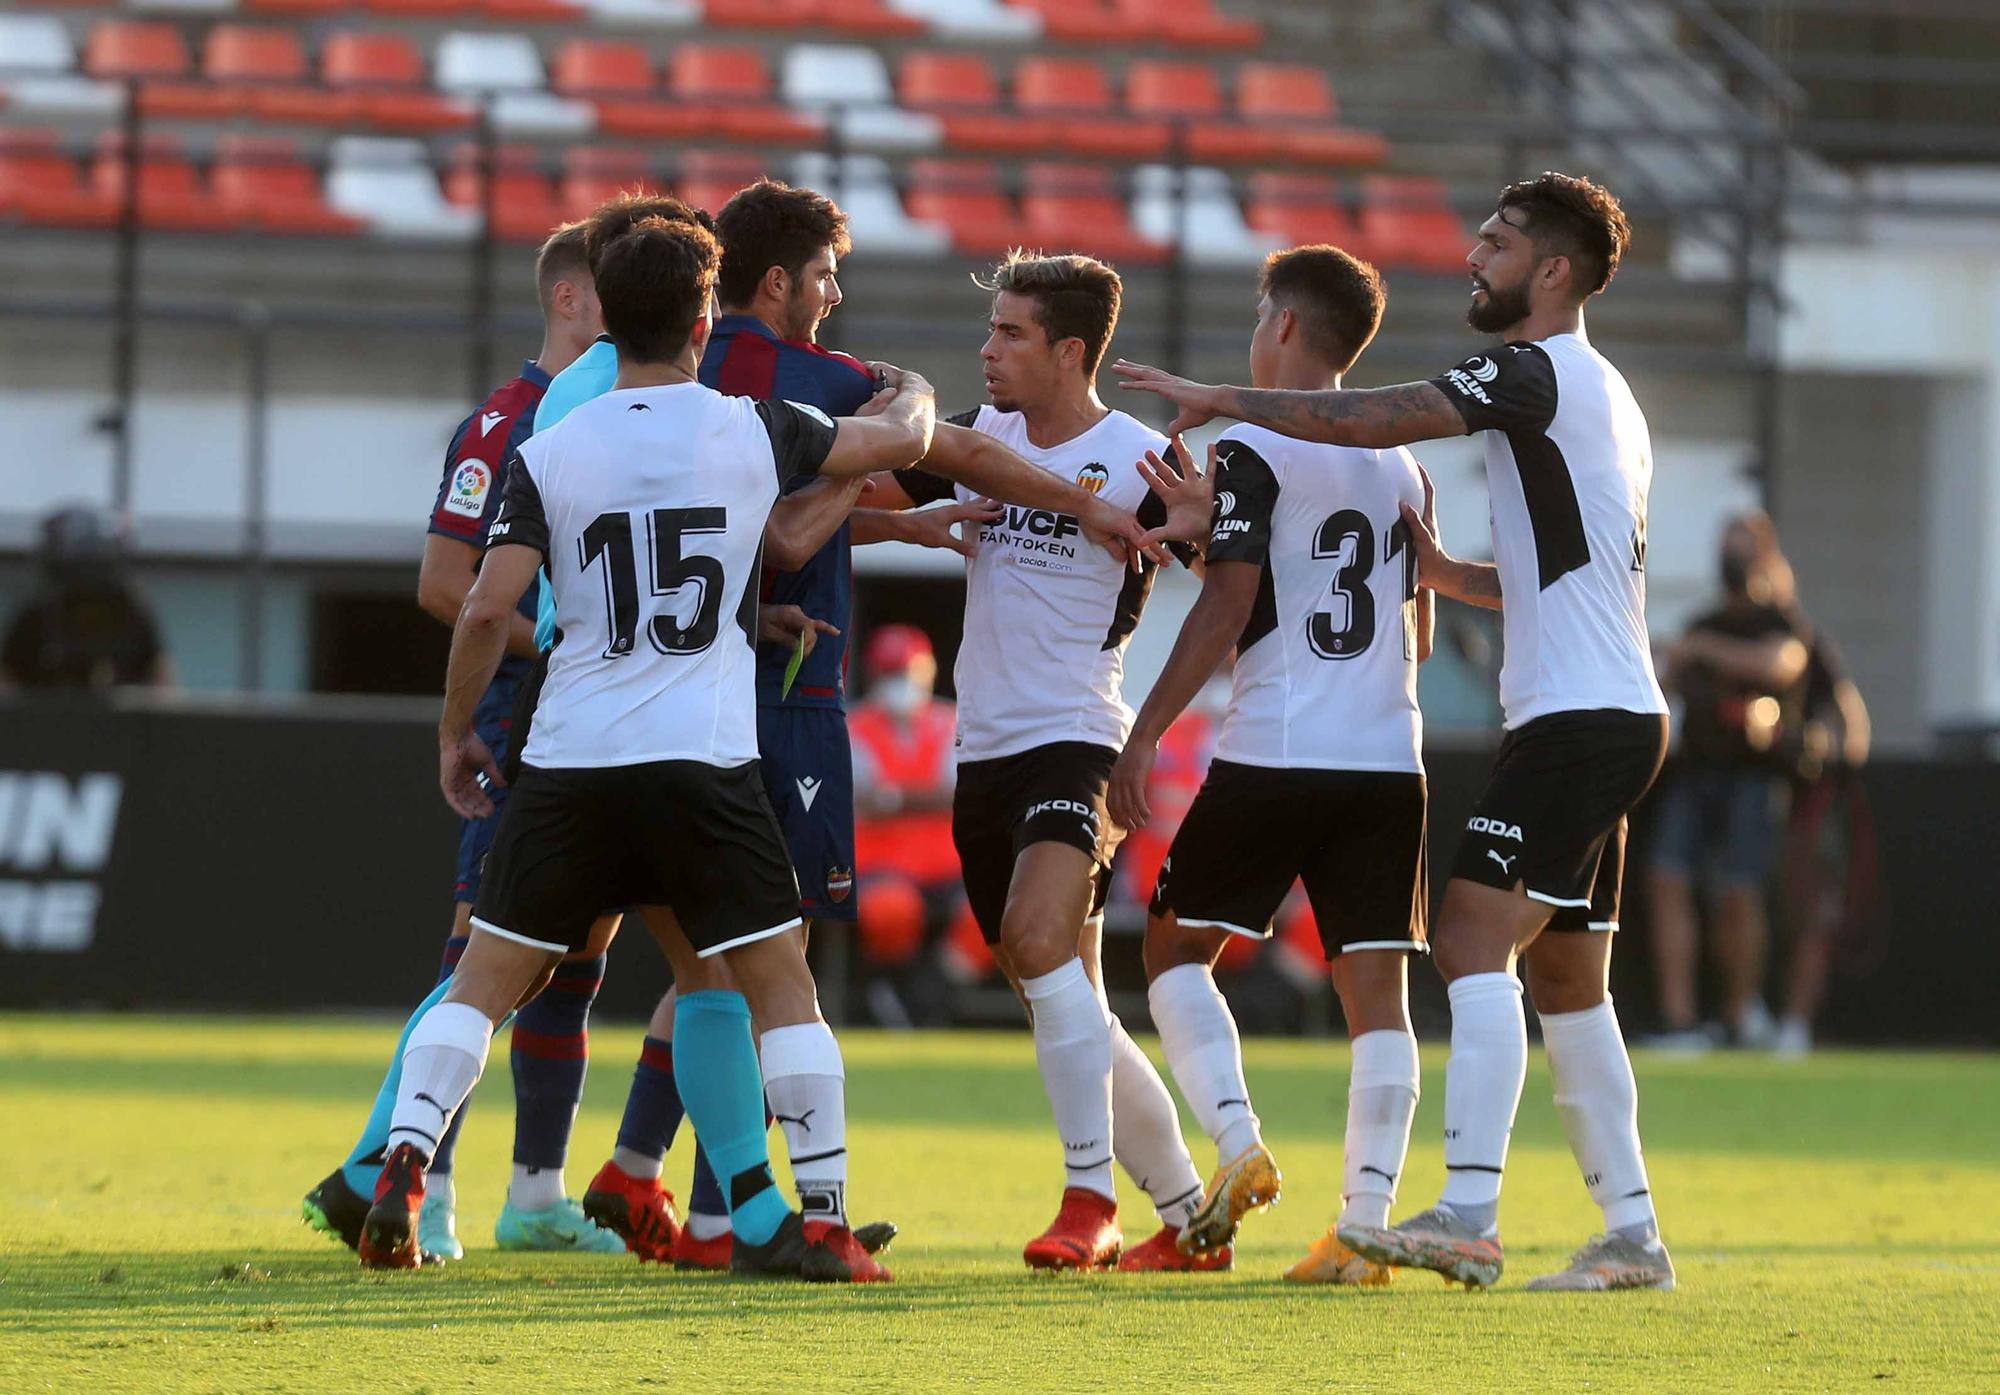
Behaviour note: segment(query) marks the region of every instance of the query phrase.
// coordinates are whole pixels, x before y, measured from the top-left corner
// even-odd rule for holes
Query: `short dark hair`
[[[1259,284],[1260,294],[1297,315],[1305,347],[1316,357],[1342,372],[1349,369],[1379,329],[1387,293],[1375,267],[1336,247],[1322,244],[1302,246],[1271,253],[1264,262]]]
[[[1541,256],[1567,256],[1571,262],[1573,282],[1585,300],[1608,286],[1630,241],[1630,227],[1620,203],[1610,192],[1587,178],[1546,171],[1538,178],[1509,185],[1501,192],[1496,211],[1520,208],[1524,216],[1520,224]]]
[[[697,223],[653,217],[639,221],[599,250],[596,284],[606,330],[624,360],[655,363],[671,360],[687,343],[694,323],[708,311],[722,250],[713,234]]]
[[[604,249],[638,224],[649,219],[694,224],[711,233],[715,230],[714,220],[704,211],[694,208],[677,198],[636,189],[619,193],[599,206],[584,223],[586,256],[593,274],[597,272]]]
[[[545,312],[548,308],[554,285],[565,280],[574,281],[589,278],[592,274],[586,248],[587,223],[580,221],[561,225],[543,242],[538,252],[535,265],[538,300]]]
[[[1117,272],[1107,264],[1082,254],[1047,255],[1015,249],[986,278],[974,277],[976,283],[993,294],[1009,292],[1034,298],[1036,305],[1035,318],[1051,344],[1073,337],[1083,342],[1085,374],[1094,374],[1115,330],[1122,302],[1122,282]]]
[[[835,258],[846,256],[851,247],[847,214],[830,199],[811,189],[797,188],[765,178],[736,192],[718,213],[715,226],[725,248],[718,286],[721,303],[739,308],[750,304],[762,279],[774,265],[794,278],[823,249],[831,248]]]

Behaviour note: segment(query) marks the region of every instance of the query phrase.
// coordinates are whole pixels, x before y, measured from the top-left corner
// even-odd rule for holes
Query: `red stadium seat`
[[[1155,38],[1147,26],[1120,12],[1104,0],[1017,0],[1021,5],[1040,13],[1046,36],[1063,41],[1083,44],[1144,42]]]
[[[1014,73],[1014,101],[1019,110],[1055,123],[1059,129],[1058,143],[1069,152],[1118,159],[1141,159],[1165,155],[1171,142],[1171,129],[1164,120],[1120,118],[1113,113],[1112,93],[1104,71],[1093,61],[1085,58],[1028,57],[1020,61]]]
[[[558,95],[595,101],[599,129],[607,134],[668,140],[698,134],[703,130],[701,110],[665,100],[658,88],[658,75],[647,52],[637,44],[572,38],[561,45],[551,67],[550,86]]]
[[[675,99],[696,109],[699,130],[749,141],[777,144],[814,143],[822,133],[821,125],[774,103],[772,78],[762,53],[755,48],[687,43],[677,48],[668,61],[668,84]]]
[[[1457,213],[1452,209],[1443,180],[1419,177],[1370,176],[1364,182],[1360,228],[1374,259],[1385,265],[1441,272],[1465,271],[1465,258],[1474,241]]]
[[[822,7],[819,23],[828,28],[852,34],[874,37],[891,37],[927,34],[929,26],[926,20],[894,10],[885,0],[831,0]]]
[[[495,238],[540,243],[565,218],[552,181],[536,164],[533,147],[499,146],[494,152],[491,214]],[[445,197],[451,204],[485,211],[489,208],[481,167],[481,154],[477,145],[467,144],[455,148],[443,185]]]
[[[173,78],[185,76],[191,68],[189,55],[178,28],[171,23],[108,19],[98,22],[89,33],[82,66],[85,72],[94,77],[113,79],[140,78]]]
[[[1126,72],[1126,106],[1134,115],[1184,123],[1181,130],[1185,155],[1208,164],[1250,162],[1281,154],[1284,142],[1279,132],[1234,122],[1225,115],[1224,99],[1216,69],[1210,64],[1139,59],[1129,63]]]
[[[141,222],[151,228],[187,231],[231,231],[243,225],[241,216],[221,205],[203,184],[193,163],[185,155],[176,136],[155,131],[142,141],[138,163],[137,210]],[[130,169],[124,132],[113,130],[101,135],[91,171],[91,188],[115,207],[123,207]]]
[[[1262,26],[1252,21],[1234,19],[1215,13],[1208,0],[1112,0],[1111,9],[1149,34],[1179,46],[1237,50],[1254,49],[1263,43],[1264,33]]]
[[[945,145],[961,149],[1007,153],[1032,153],[1052,147],[1060,134],[1055,123],[1003,108],[998,81],[989,62],[980,55],[912,51],[900,60],[897,77],[897,96],[903,107],[931,114],[941,120]]]
[[[716,213],[742,188],[762,178],[766,172],[762,161],[755,157],[736,153],[693,150],[681,154],[674,190],[676,195],[692,206]]]
[[[1165,245],[1143,237],[1131,228],[1127,204],[1114,187],[1108,170],[1094,166],[1033,164],[1025,172],[1022,212],[1029,243],[1049,252],[1079,251],[1111,261],[1156,262],[1165,260],[1171,250]]]
[[[456,18],[473,7],[474,0],[364,0],[364,7],[374,15],[388,19]]]
[[[620,193],[635,190],[657,193],[666,192],[665,181],[659,178],[648,156],[642,151],[627,147],[573,147],[564,152],[556,203],[563,218],[574,220],[586,217],[602,203]]]
[[[1360,166],[1380,163],[1386,154],[1387,142],[1377,134],[1340,128],[1334,94],[1323,70],[1311,66],[1255,62],[1244,64],[1238,75],[1237,110],[1244,121],[1282,133],[1282,153],[1296,162],[1329,166]]]
[[[1027,241],[1028,233],[992,164],[979,161],[917,160],[911,163],[905,205],[910,218],[943,224],[950,230],[954,249],[963,255],[983,257],[998,256]]]
[[[119,206],[86,186],[75,163],[62,150],[54,130],[0,127],[0,216],[41,225],[99,227],[111,224],[120,216]]]
[[[221,138],[210,181],[218,204],[244,222],[267,232],[302,235],[353,235],[362,229],[360,222],[335,212],[325,203],[316,172],[300,160],[295,143],[283,137],[234,135]]]
[[[819,0],[705,0],[704,15],[711,26],[733,28],[755,28],[794,29],[812,27],[820,23],[822,7]]]
[[[1366,259],[1370,255],[1333,179],[1323,175],[1262,172],[1249,176],[1245,213],[1249,227],[1281,237],[1288,245],[1332,244]]]
[[[341,13],[357,8],[353,0],[241,0],[242,8],[255,13],[297,18],[310,18]]]
[[[472,123],[472,111],[466,104],[446,99],[431,91],[423,58],[411,40],[402,34],[337,31],[328,38],[321,54],[321,77],[330,88],[351,93],[355,116],[381,129],[417,133],[462,128]]]
[[[286,28],[221,24],[210,31],[203,46],[202,71],[211,86],[232,103],[231,110],[274,123],[341,125],[355,118],[355,103],[351,94],[331,92],[308,85],[308,65],[296,31]]]

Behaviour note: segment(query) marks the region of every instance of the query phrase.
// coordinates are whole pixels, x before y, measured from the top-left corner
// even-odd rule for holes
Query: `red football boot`
[[[809,1247],[800,1268],[800,1277],[817,1282],[876,1283],[892,1282],[892,1276],[846,1225],[823,1220],[807,1220],[803,1227]]]
[[[732,1231],[724,1231],[719,1235],[707,1240],[697,1238],[690,1227],[682,1226],[671,1243],[670,1254],[672,1262],[678,1270],[726,1271],[730,1269],[734,1237]]]
[[[1026,1245],[1023,1259],[1032,1268],[1055,1270],[1111,1268],[1119,1261],[1123,1238],[1117,1224],[1115,1201],[1089,1189],[1072,1187],[1065,1190],[1059,1213],[1047,1231]]]
[[[375,1200],[365,1219],[357,1248],[362,1266],[372,1268],[417,1268],[423,1262],[417,1239],[418,1217],[425,1197],[425,1160],[412,1143],[398,1145],[384,1162],[375,1191]]]
[[[1180,1231],[1172,1226],[1164,1226],[1159,1232],[1139,1246],[1124,1252],[1117,1265],[1120,1272],[1175,1272],[1196,1273],[1226,1271],[1233,1267],[1233,1252],[1228,1244],[1192,1255],[1182,1253],[1179,1248]]]
[[[595,1223],[621,1237],[629,1250],[643,1262],[671,1263],[682,1229],[675,1210],[674,1197],[657,1178],[645,1179],[632,1177],[613,1162],[607,1162],[589,1184],[582,1201],[583,1212]]]

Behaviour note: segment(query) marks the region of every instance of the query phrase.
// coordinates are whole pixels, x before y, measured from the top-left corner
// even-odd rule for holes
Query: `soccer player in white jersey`
[[[1175,1243],[1203,1194],[1165,1083],[1110,1010],[1100,983],[1101,898],[1120,833],[1105,816],[1105,783],[1133,716],[1121,697],[1123,653],[1152,585],[1150,566],[1129,567],[1084,540],[1080,517],[1058,509],[1012,507],[982,529],[968,571],[964,640],[957,660],[958,760],[952,829],[973,914],[1030,1013],[1038,1063],[1060,1135],[1067,1183],[1056,1220],[1023,1254],[1037,1268],[1223,1269],[1231,1263],[1228,1249],[1188,1256]],[[1136,468],[1147,452],[1165,449],[1165,437],[1099,400],[1094,377],[1116,323],[1123,288],[1115,270],[1087,256],[1013,254],[984,285],[993,292],[989,334],[981,355],[990,404],[938,426],[941,441],[957,426],[991,436],[1051,475],[1160,525],[1167,513]],[[1144,1244],[1124,1254],[1111,1169],[1114,1157],[1152,1198],[1162,1229]],[[914,503],[952,496],[953,485],[915,469],[895,477]]]
[[[1616,198],[1589,180],[1553,173],[1507,187],[1467,259],[1473,285],[1469,324],[1504,341],[1433,380],[1371,390],[1263,391],[1195,384],[1140,365],[1118,365],[1127,387],[1159,393],[1179,405],[1176,430],[1226,415],[1302,439],[1381,448],[1479,431],[1484,437],[1496,565],[1452,560],[1411,510],[1422,586],[1503,612],[1504,660],[1500,681],[1506,732],[1489,784],[1464,833],[1431,939],[1436,963],[1449,985],[1453,1022],[1445,1106],[1446,1184],[1439,1204],[1393,1227],[1343,1227],[1339,1239],[1375,1262],[1429,1268],[1473,1285],[1491,1285],[1503,1269],[1496,1214],[1507,1147],[1526,1070],[1526,1032],[1516,961],[1526,964],[1569,1142],[1606,1225],[1561,1272],[1530,1281],[1541,1289],[1671,1288],[1675,1273],[1660,1238],[1639,1140],[1635,1078],[1608,992],[1608,968],[1621,888],[1626,814],[1653,782],[1666,746],[1666,706],[1653,670],[1644,613],[1647,496],[1653,471],[1647,423],[1623,377],[1586,339],[1583,307],[1611,280],[1630,235]]]
[[[1263,939],[1292,884],[1304,878],[1352,1041],[1341,1225],[1387,1225],[1419,1092],[1418,1050],[1407,1012],[1407,957],[1426,948],[1426,804],[1415,672],[1431,649],[1433,596],[1419,590],[1407,508],[1430,518],[1428,481],[1410,451],[1306,443],[1256,426],[1234,425],[1218,439],[1209,475],[1161,480],[1182,533],[1207,540],[1202,590],[1112,772],[1108,803],[1113,822],[1135,829],[1148,821],[1146,790],[1160,738],[1234,647],[1231,699],[1206,781],[1180,825],[1156,887],[1144,945],[1151,1011],[1178,1086],[1218,1149],[1218,1171],[1181,1244],[1197,1252],[1229,1243],[1245,1213],[1278,1199],[1281,1180],[1251,1104],[1236,1025],[1210,971],[1231,934]],[[1250,358],[1251,382],[1262,389],[1336,389],[1379,325],[1385,294],[1375,269],[1328,245],[1274,252],[1263,267]],[[1295,1280],[1381,1285],[1389,1272],[1355,1255],[1330,1230],[1287,1275]]]
[[[725,965],[743,998],[684,981],[675,1032],[701,1017],[729,1016],[734,1031],[708,1030],[700,1059],[677,1054],[682,1099],[727,1189],[736,1236],[733,1270],[849,1282],[890,1278],[846,1226],[844,1069],[804,956],[796,881],[758,770],[753,686],[758,557],[767,517],[787,484],[819,473],[839,478],[909,464],[928,450],[935,416],[931,389],[920,377],[884,369],[889,389],[873,417],[832,420],[811,408],[718,395],[695,379],[710,328],[720,247],[706,227],[647,218],[604,248],[594,270],[606,328],[620,350],[617,386],[517,448],[479,574],[454,633],[440,737],[440,780],[449,803],[469,818],[491,805],[482,783],[502,776],[469,724],[474,701],[499,661],[512,608],[546,563],[557,608],[558,637],[471,923],[474,933],[447,995],[410,1032],[384,1167],[360,1246],[365,1265],[411,1267],[429,1151],[482,1072],[493,1025],[538,988],[605,907],[635,904],[672,959]],[[790,1158],[804,1216],[780,1200],[769,1170],[759,1075],[777,1113],[813,1119],[813,1149]]]

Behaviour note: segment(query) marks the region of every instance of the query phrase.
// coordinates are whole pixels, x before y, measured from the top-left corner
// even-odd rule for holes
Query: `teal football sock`
[[[686,1110],[722,1184],[735,1234],[751,1245],[769,1242],[790,1208],[773,1181],[770,1170],[765,1121],[763,1083],[746,1000],[739,993],[711,990],[681,996],[676,1009],[673,1042],[674,1075]]]

